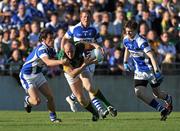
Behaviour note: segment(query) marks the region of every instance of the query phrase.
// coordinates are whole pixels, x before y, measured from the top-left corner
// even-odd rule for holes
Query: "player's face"
[[[75,54],[75,48],[71,45],[69,45],[64,48],[65,53],[69,59],[73,59]]]
[[[129,28],[125,28],[126,35],[131,39],[133,39],[136,34],[136,30],[133,30]]]
[[[54,36],[52,34],[48,34],[46,40],[45,38],[45,42],[48,46],[53,47],[54,41]]]
[[[81,14],[80,20],[82,24],[84,27],[88,27],[90,23],[90,15],[89,14],[84,12],[84,13]]]

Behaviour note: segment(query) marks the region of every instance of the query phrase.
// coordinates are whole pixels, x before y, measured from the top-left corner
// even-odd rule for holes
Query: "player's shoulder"
[[[135,37],[135,39],[139,46],[143,44],[148,42],[146,38],[142,36],[137,34]]]

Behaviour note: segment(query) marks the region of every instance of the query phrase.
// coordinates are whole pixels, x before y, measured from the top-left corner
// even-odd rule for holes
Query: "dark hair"
[[[135,30],[137,29],[138,25],[134,20],[130,20],[126,22],[128,23],[125,24],[125,28],[129,28]]]
[[[46,38],[48,38],[46,37],[50,34],[51,35],[53,35],[53,34],[52,30],[51,30],[47,28],[48,29],[44,29],[40,32],[39,41],[41,41]]]

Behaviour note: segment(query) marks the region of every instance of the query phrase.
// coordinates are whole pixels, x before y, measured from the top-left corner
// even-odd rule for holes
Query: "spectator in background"
[[[3,41],[3,43],[8,45],[9,47],[11,42],[10,39],[10,35],[9,30],[4,30],[3,35],[2,43]]]
[[[144,37],[146,37],[147,34],[149,30],[149,27],[145,21],[141,21],[141,23],[139,25],[139,34]]]
[[[112,35],[110,33],[109,35],[108,28],[108,23],[105,22],[101,24],[100,28],[100,32],[99,33],[103,41],[107,38],[108,39],[112,39]]]
[[[142,2],[138,2],[140,3],[137,3],[137,13],[135,17],[137,23],[139,23],[142,19],[142,14],[145,7],[144,6]]]
[[[112,34],[117,35],[119,36],[122,35],[123,27],[125,22],[125,18],[124,13],[123,11],[116,11],[115,15],[115,19],[113,23],[114,29],[114,33]]]
[[[37,8],[38,0],[29,0],[29,3],[27,9],[27,14],[29,14],[32,19],[32,21],[36,21],[41,22],[47,21],[46,20],[41,12],[41,10],[40,12]]]
[[[139,23],[139,24],[143,21],[145,21],[148,26],[149,29],[152,29],[152,21],[150,17],[150,12],[146,9],[147,10],[143,10],[142,17],[142,19]]]
[[[19,50],[18,49],[14,49],[12,52],[12,54],[10,58],[9,58],[7,63],[8,63],[9,68],[9,72],[11,76],[13,76],[17,81],[19,85],[20,83],[19,74],[21,67],[23,63],[21,56],[21,54]]]
[[[61,41],[65,33],[65,30],[61,28],[59,30],[58,28],[56,39],[55,37],[54,44],[54,48],[57,53],[60,49],[61,45]]]
[[[9,3],[10,0],[3,0],[1,1],[0,2],[0,23],[3,21],[4,17],[9,16],[7,17],[11,16],[10,8]]]
[[[102,23],[107,23],[108,31],[109,34],[113,35],[114,31],[114,27],[112,21],[111,23],[110,14],[107,12],[102,12]]]
[[[7,58],[10,54],[10,49],[8,45],[4,43],[3,44],[2,38],[3,40],[3,31],[0,30],[0,46],[5,54],[6,54]]]
[[[113,54],[110,58],[108,62],[109,67],[110,71],[110,74],[117,75],[123,74],[121,73],[124,71],[123,62],[123,53],[120,48],[116,48]]]
[[[114,50],[114,48],[110,39],[105,39],[103,43],[103,48],[105,55],[105,59],[103,60],[107,62],[108,60],[109,62],[110,57],[113,56]]]
[[[177,50],[176,55],[176,62],[180,62],[180,25],[178,28],[178,35],[177,39],[178,39],[176,46],[176,52]]]
[[[18,4],[19,4],[18,0],[10,0],[10,4],[9,2],[10,6],[11,16],[15,15],[16,13],[17,15],[18,8]]]
[[[158,52],[161,56],[162,63],[171,63],[175,62],[176,50],[175,46],[174,45],[170,43],[169,38],[169,34],[168,32],[164,32],[163,34],[162,32],[161,38],[161,42],[158,48]]]
[[[4,51],[3,52],[2,44],[0,44],[0,74],[4,74],[5,72],[7,61],[8,58]]]
[[[51,31],[55,33],[57,32],[59,28],[63,28],[58,20],[58,14],[56,13],[52,13],[50,16],[50,22],[46,23],[45,27],[51,29],[49,30],[53,30]]]
[[[12,40],[10,49],[11,51],[11,55],[13,51],[14,50],[19,49],[19,41],[17,40]]]
[[[162,21],[161,22],[162,32],[164,32],[168,31],[168,30],[170,27],[170,22],[171,24],[170,19],[170,15],[168,11],[165,11],[163,14]]]
[[[31,23],[31,30],[32,32],[30,34],[28,38],[30,43],[29,42],[30,46],[31,47],[33,48],[36,47],[39,40],[39,36],[40,34],[39,33],[40,29],[39,24],[35,21]]]
[[[147,6],[150,13],[150,17],[153,22],[154,22],[154,21],[156,18],[156,13],[155,9],[156,5],[155,1],[151,0],[149,1],[148,2],[148,6]]]
[[[23,4],[19,4],[18,9],[18,10],[17,14],[14,14],[11,19],[12,24],[17,26],[18,28],[19,29],[25,25],[25,23],[29,23],[28,22],[30,23],[32,19],[29,15],[29,14],[26,13],[26,6]]]
[[[18,32],[17,28],[11,28],[10,31],[10,41],[17,39],[17,38],[19,31]]]
[[[158,39],[157,33],[153,30],[149,30],[146,37],[151,47],[153,52],[157,55],[158,51],[158,48],[160,43]],[[157,58],[157,60],[158,60],[158,59]]]
[[[47,21],[49,21],[49,18],[51,15],[55,10],[55,9],[52,2],[50,1],[52,0],[41,0],[37,5],[37,9],[41,12],[46,20]]]
[[[101,14],[99,12],[95,11],[93,14],[93,25],[96,29],[97,30],[99,31],[100,30],[101,20]]]

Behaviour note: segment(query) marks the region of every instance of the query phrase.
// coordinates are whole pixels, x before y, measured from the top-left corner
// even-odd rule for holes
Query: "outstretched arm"
[[[45,56],[41,58],[44,63],[48,66],[52,66],[63,65],[61,64],[65,65],[68,64],[68,63],[67,59],[59,60],[54,60],[50,59],[46,56]]]

